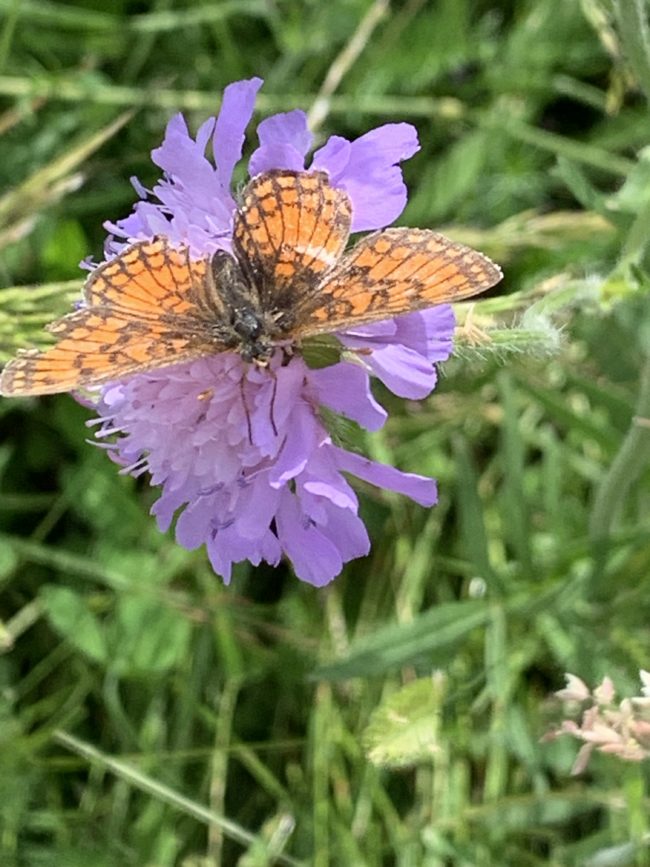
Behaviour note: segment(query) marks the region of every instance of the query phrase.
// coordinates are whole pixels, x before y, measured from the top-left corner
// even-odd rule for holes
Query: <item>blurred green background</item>
[[[157,531],[147,511],[155,495],[143,480],[124,479],[101,451],[86,444],[88,413],[67,396],[0,403],[0,863],[5,867],[343,865],[621,865],[650,863],[648,767],[595,753],[585,775],[570,777],[577,741],[539,742],[561,713],[549,696],[571,671],[592,685],[609,673],[622,695],[638,693],[638,668],[650,667],[650,322],[648,252],[650,233],[650,60],[646,0],[393,0],[225,0],[221,2],[0,0],[0,282],[0,361],[37,339],[42,325],[67,309],[81,288],[80,258],[101,255],[104,220],[126,215],[133,200],[130,175],[150,186],[158,175],[149,158],[172,112],[183,109],[193,129],[216,109],[225,84],[258,74],[266,79],[256,116],[297,107],[308,110],[319,140],[334,132],[352,137],[388,120],[408,120],[417,126],[423,149],[403,167],[412,197],[400,223],[436,227],[485,251],[505,267],[503,286],[475,305],[431,399],[412,405],[376,389],[392,415],[383,432],[367,437],[366,450],[375,458],[439,478],[440,504],[430,512],[394,495],[363,488],[362,511],[374,542],[370,557],[354,563],[325,591],[298,583],[289,568],[239,568],[229,589],[211,572],[203,552],[187,553]]]

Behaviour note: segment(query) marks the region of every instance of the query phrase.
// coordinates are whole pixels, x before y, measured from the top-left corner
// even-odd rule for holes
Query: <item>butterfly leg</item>
[[[269,419],[273,432],[276,437],[278,436],[278,430],[275,421],[274,413],[275,411],[275,402],[277,394],[278,381],[276,372],[272,368],[268,368],[273,380],[273,387],[269,411]]]
[[[245,414],[246,418],[248,439],[250,445],[253,446],[252,427],[250,413],[245,390],[245,377],[243,374],[240,380],[240,391]]]

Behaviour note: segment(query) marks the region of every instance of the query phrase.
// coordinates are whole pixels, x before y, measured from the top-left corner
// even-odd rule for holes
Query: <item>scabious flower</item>
[[[176,538],[188,550],[205,544],[214,570],[229,582],[233,563],[245,560],[275,564],[286,555],[299,578],[319,587],[334,579],[346,561],[368,554],[369,540],[348,475],[406,495],[426,507],[437,502],[435,481],[373,462],[334,443],[322,419],[321,407],[347,417],[371,432],[381,427],[387,414],[371,394],[371,373],[396,394],[409,398],[424,398],[436,384],[434,363],[449,357],[455,323],[452,308],[445,305],[337,334],[346,351],[336,364],[312,370],[298,353],[284,364],[279,350],[266,369],[244,362],[238,354],[229,352],[130,377],[102,387],[97,402],[97,434],[126,472],[136,475],[146,471],[163,492],[152,508],[161,530],[166,531],[177,514]],[[151,155],[164,174],[150,192],[134,179],[139,199],[128,217],[105,225],[111,234],[106,244],[107,259],[119,252],[125,244],[159,235],[187,244],[198,257],[221,249],[229,252],[236,204],[231,187],[233,171],[242,156],[244,138],[261,80],[252,79],[227,86],[219,115],[204,122],[193,139],[181,114],[170,119],[162,145]],[[327,172],[333,185],[345,189],[352,203],[352,232],[383,228],[400,215],[408,199],[399,163],[419,150],[414,127],[399,123],[381,126],[352,141],[334,135],[311,157],[310,168]],[[257,128],[259,144],[247,163],[250,177],[271,169],[303,170],[312,141],[304,112],[295,110],[266,118]],[[211,148],[214,163],[205,153]]]

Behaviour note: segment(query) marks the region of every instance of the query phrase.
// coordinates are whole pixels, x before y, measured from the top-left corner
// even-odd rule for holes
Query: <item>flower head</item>
[[[298,353],[290,357],[277,349],[266,368],[246,363],[237,353],[229,352],[133,376],[102,387],[98,400],[98,439],[106,439],[113,457],[131,474],[150,472],[152,484],[163,487],[153,511],[162,530],[168,529],[177,514],[176,537],[189,550],[205,544],[214,569],[229,582],[233,563],[244,560],[276,564],[283,554],[290,559],[299,578],[321,587],[338,574],[345,562],[369,553],[369,538],[358,513],[358,500],[345,475],[405,494],[427,507],[436,502],[435,481],[373,462],[334,443],[323,421],[321,407],[345,416],[370,431],[380,428],[387,416],[372,394],[369,375],[374,374],[394,393],[409,398],[424,398],[436,384],[434,363],[448,357],[455,322],[450,306],[443,305],[337,334],[346,351],[336,364],[312,370]],[[236,203],[231,188],[234,168],[242,157],[244,138],[261,80],[252,78],[226,87],[219,116],[204,122],[193,139],[181,114],[171,118],[162,144],[151,155],[164,174],[149,193],[134,180],[140,198],[129,217],[105,225],[111,233],[106,246],[107,259],[119,253],[125,244],[159,235],[188,246],[197,257],[223,250],[230,252]],[[407,196],[399,164],[418,150],[416,131],[408,124],[386,124],[352,141],[334,135],[314,154],[307,168],[327,172],[331,185],[345,190],[352,206],[352,231],[382,229],[403,211]],[[312,142],[304,112],[292,111],[267,118],[258,125],[259,146],[252,154],[247,168],[251,176],[273,169],[304,170]]]
[[[544,740],[552,740],[564,734],[568,734],[583,742],[571,771],[574,775],[582,773],[586,768],[594,750],[615,756],[624,761],[641,761],[650,757],[650,713],[646,691],[649,680],[648,673],[641,669],[642,695],[623,699],[617,705],[615,688],[611,678],[605,676],[600,684],[592,690],[579,678],[572,674],[566,674],[567,685],[564,689],[556,691],[555,696],[563,702],[569,718],[563,719],[560,726],[548,732]],[[579,723],[574,719],[579,716]]]

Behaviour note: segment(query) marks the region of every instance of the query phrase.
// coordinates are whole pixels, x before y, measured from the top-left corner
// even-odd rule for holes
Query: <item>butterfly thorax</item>
[[[273,310],[265,310],[254,280],[249,275],[245,275],[238,261],[223,251],[219,251],[213,256],[211,268],[213,283],[212,299],[213,311],[218,314],[213,325],[214,340],[240,353],[245,361],[263,363],[270,358],[278,342],[282,341],[286,327],[281,312]]]

